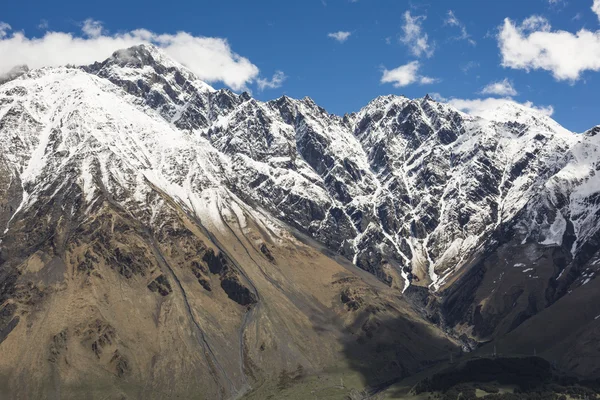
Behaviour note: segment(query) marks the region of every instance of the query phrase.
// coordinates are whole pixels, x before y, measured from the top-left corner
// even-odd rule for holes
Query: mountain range
[[[32,69],[18,67],[0,81],[0,342],[0,387],[13,398],[195,398],[266,398],[265,394],[328,375],[370,387],[413,374],[454,354],[489,351],[492,345],[506,355],[538,354],[562,369],[586,378],[600,378],[600,289],[595,279],[600,262],[600,126],[575,134],[535,109],[509,101],[476,117],[426,96],[417,100],[393,95],[376,98],[356,113],[334,116],[308,98],[297,100],[285,96],[265,103],[227,89],[216,90],[152,45],[142,45],[115,52],[109,59],[89,65]]]

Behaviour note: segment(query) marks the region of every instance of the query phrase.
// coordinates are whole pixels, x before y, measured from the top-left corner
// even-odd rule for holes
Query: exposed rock
[[[80,327],[75,333],[82,338],[82,344],[87,345],[99,360],[105,346],[112,345],[116,337],[116,330],[109,324],[98,319],[95,320],[84,327]]]
[[[49,355],[48,360],[52,363],[56,363],[58,360],[62,352],[67,349],[68,334],[68,330],[64,329],[56,335],[54,336],[50,345]]]
[[[123,378],[130,373],[130,366],[128,362],[126,357],[125,357],[116,349],[109,363],[115,368],[116,374],[119,378]]]
[[[362,307],[364,300],[360,295],[357,290],[349,287],[347,287],[342,291],[341,296],[341,301],[345,304],[348,309],[352,311],[356,311]]]
[[[265,245],[264,243],[260,245],[260,250],[263,255],[271,262],[274,263],[275,261],[275,259],[269,250],[269,249],[266,244]]]
[[[248,288],[241,284],[238,277],[234,275],[230,275],[222,278],[221,281],[221,286],[225,292],[226,292],[230,299],[243,306],[247,306],[257,303],[257,298]]]
[[[165,276],[161,274],[147,286],[152,292],[158,292],[162,296],[166,296],[173,292],[170,284],[168,280]]]

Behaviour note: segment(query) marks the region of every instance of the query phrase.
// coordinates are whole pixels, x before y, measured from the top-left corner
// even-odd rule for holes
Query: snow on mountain
[[[297,100],[284,97],[263,104],[248,95],[213,89],[152,46],[144,45],[118,51],[103,62],[79,68],[47,68],[31,71],[0,86],[0,131],[3,160],[22,184],[24,197],[20,208],[32,206],[39,190],[74,178],[83,187],[86,203],[93,203],[96,191],[107,191],[128,210],[146,210],[151,219],[153,205],[145,204],[145,194],[153,185],[193,211],[206,195],[241,199],[249,208],[260,207],[276,218],[308,234],[361,267],[404,290],[411,284],[437,289],[488,244],[494,241],[494,234],[515,222],[524,229],[522,238],[546,245],[560,245],[567,225],[573,223],[574,253],[598,230],[597,197],[600,182],[596,177],[598,138],[592,130],[581,136],[568,131],[542,113],[510,102],[486,113],[485,118],[471,116],[427,97],[413,100],[395,95],[376,98],[357,113],[342,117],[331,115],[308,98]],[[552,220],[535,214],[540,206],[557,209]]]

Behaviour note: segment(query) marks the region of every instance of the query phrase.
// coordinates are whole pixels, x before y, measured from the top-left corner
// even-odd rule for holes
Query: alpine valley
[[[539,111],[511,102],[474,117],[428,97],[379,96],[357,113],[336,117],[307,98],[299,100],[283,97],[263,104],[247,94],[213,89],[152,45],[142,45],[115,52],[108,60],[85,66],[14,70],[0,82],[0,391],[8,399],[185,399],[288,398],[276,394],[296,390],[299,398],[340,398],[351,389],[375,388],[417,373],[449,358],[496,351],[507,356],[537,355],[581,378],[600,379],[600,280],[596,280],[600,262],[600,126],[583,133],[570,132]]]

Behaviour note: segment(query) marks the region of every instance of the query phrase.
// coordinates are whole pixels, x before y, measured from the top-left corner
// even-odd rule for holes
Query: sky
[[[25,4],[10,1],[0,9],[0,75],[18,63],[34,67],[70,64],[80,65],[103,60],[116,50],[140,43],[153,43],[216,88],[228,87],[237,92],[250,91],[254,97],[265,101],[285,95],[296,98],[308,96],[328,111],[340,115],[357,111],[378,95],[396,94],[416,98],[428,95],[474,114],[505,101],[515,101],[540,110],[572,131],[582,132],[600,123],[598,95],[600,91],[600,0],[301,0],[236,0],[202,1],[104,0],[100,2],[30,0]]]

